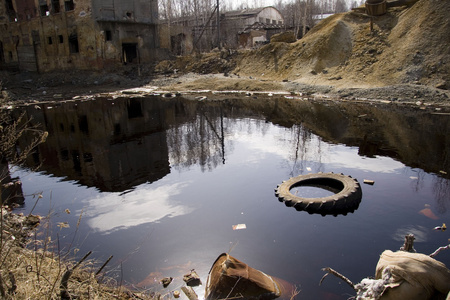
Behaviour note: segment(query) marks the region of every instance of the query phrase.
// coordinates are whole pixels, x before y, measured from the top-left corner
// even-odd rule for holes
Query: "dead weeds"
[[[7,206],[2,206],[1,211],[0,276],[0,295],[2,299],[154,299],[150,292],[138,292],[132,291],[121,285],[114,279],[102,273],[103,267],[99,263],[88,259],[90,252],[77,262],[74,259],[60,253],[57,241],[52,241],[48,233],[37,229],[42,219],[31,214],[27,216],[13,213]]]

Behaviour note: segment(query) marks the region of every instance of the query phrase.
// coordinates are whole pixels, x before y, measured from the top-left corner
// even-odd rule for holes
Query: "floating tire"
[[[345,215],[349,212],[354,212],[358,207],[362,197],[362,193],[360,185],[358,181],[350,176],[332,173],[314,173],[316,174],[301,175],[285,181],[275,189],[275,194],[278,198],[280,202],[284,202],[286,206],[293,207],[299,211],[306,211],[309,213],[316,213],[324,215],[334,215],[343,214]],[[293,195],[289,190],[299,186],[313,186],[328,190],[334,193],[334,195],[316,198],[304,198]]]

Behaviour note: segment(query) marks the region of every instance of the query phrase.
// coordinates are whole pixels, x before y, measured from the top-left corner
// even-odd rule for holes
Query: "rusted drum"
[[[366,0],[365,5],[367,14],[371,16],[380,16],[386,14],[387,10],[387,5],[386,0]]]

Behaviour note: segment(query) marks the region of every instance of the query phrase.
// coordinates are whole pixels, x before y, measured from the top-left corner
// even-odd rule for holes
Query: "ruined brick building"
[[[106,69],[129,63],[146,63],[154,61],[159,53],[159,42],[157,26],[158,20],[158,0],[152,0],[36,0],[0,0],[0,68],[44,72],[55,70],[67,70],[71,69],[92,70]]]

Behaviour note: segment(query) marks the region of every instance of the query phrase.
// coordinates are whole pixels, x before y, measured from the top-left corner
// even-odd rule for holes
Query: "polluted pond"
[[[63,102],[37,103],[10,110],[12,116],[21,116],[48,133],[45,143],[39,144],[23,166],[2,166],[11,172],[10,181],[20,180],[20,185],[15,185],[16,204],[15,212],[40,215],[49,225],[48,234],[58,242],[59,249],[76,261],[91,251],[90,258],[108,263],[102,271],[125,286],[147,291],[164,298],[201,299],[250,298],[347,299],[352,296],[376,298],[379,292],[389,289],[383,297],[423,279],[399,283],[397,271],[414,272],[408,260],[419,254],[428,266],[436,266],[439,279],[446,278],[450,261],[450,251],[439,251],[433,258],[428,255],[449,244],[449,232],[446,228],[450,214],[449,154],[450,150],[450,117],[431,109],[377,102],[366,103],[307,100],[281,94],[265,95],[229,93],[198,98],[199,94],[162,96],[129,92],[125,94],[105,94],[87,99],[81,98]],[[447,285],[436,282],[415,294],[445,293]],[[411,233],[414,237],[414,248],[418,253],[397,251]],[[17,150],[25,148],[33,139],[25,135],[17,143]],[[337,275],[321,280],[325,274]]]

